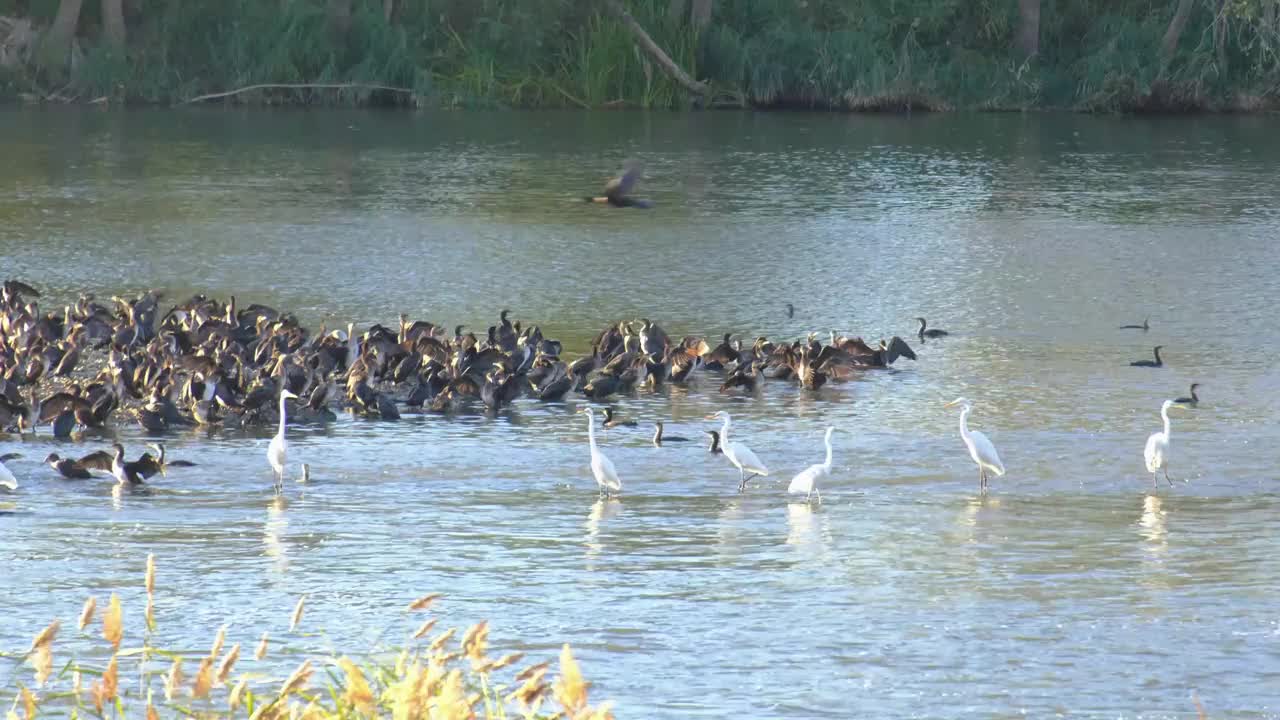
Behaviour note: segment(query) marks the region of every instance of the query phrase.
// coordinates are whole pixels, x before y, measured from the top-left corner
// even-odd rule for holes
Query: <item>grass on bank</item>
[[[442,595],[430,593],[415,600],[405,609],[406,646],[395,652],[378,647],[356,658],[311,653],[290,643],[305,626],[305,597],[296,603],[283,639],[264,632],[228,646],[227,627],[215,631],[208,653],[165,648],[157,644],[157,620],[154,613],[155,561],[148,554],[144,582],[147,598],[141,627],[127,627],[120,598],[113,593],[102,609],[93,595],[87,599],[76,625],[82,636],[96,638],[108,660],[104,664],[88,662],[74,655],[65,659],[57,637],[64,631],[59,618],[38,633],[28,649],[0,656],[17,665],[10,674],[14,685],[2,691],[12,697],[5,720],[32,720],[40,714],[77,717],[156,718],[163,717],[341,720],[383,717],[405,720],[527,719],[612,720],[609,704],[590,706],[588,686],[568,644],[561,649],[554,681],[551,660],[529,664],[521,652],[496,655],[490,650],[488,621],[463,629],[440,629],[430,610]],[[282,679],[260,669],[270,656],[301,658],[293,671]]]
[[[695,30],[684,16],[671,16],[672,0],[626,0],[627,8],[677,64],[712,86],[710,104],[758,107],[809,107],[850,110],[1067,108],[1090,111],[1195,110],[1251,110],[1272,106],[1280,95],[1280,0],[1196,0],[1175,54],[1164,58],[1160,46],[1177,0],[1091,0],[1041,4],[1040,53],[1027,61],[1011,50],[1018,4],[1009,0],[718,0],[709,26]],[[599,3],[576,0],[397,0],[394,17],[385,18],[383,0],[354,0],[350,29],[340,36],[331,29],[325,0],[228,0],[218,3],[174,3],[157,0],[134,0],[127,5],[128,49],[122,56],[101,43],[98,3],[84,3],[76,45],[66,63],[44,64],[31,37],[7,53],[28,60],[0,69],[0,97],[122,101],[163,104],[260,83],[376,84],[404,88],[405,94],[365,89],[264,91],[237,96],[233,102],[342,105],[397,104],[453,107],[689,107],[692,99],[638,50],[631,36]],[[0,16],[25,19],[37,30],[48,26],[57,10],[58,0],[0,0]]]

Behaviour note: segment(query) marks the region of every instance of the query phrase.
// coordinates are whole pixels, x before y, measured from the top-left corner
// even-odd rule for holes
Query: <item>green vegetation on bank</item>
[[[264,89],[233,95],[227,102],[256,103],[393,104],[459,107],[813,107],[856,110],[1064,108],[1099,111],[1253,110],[1273,107],[1280,96],[1280,0],[668,0],[228,0],[178,3],[165,0],[0,0],[0,100],[171,103],[257,84],[326,84],[346,87]],[[637,31],[706,90],[680,82]]]

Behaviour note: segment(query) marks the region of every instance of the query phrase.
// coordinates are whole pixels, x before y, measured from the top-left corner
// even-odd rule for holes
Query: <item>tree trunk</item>
[[[692,94],[703,95],[708,91],[706,84],[693,79],[662,50],[623,6],[619,0],[604,0],[605,6],[635,38],[637,43],[658,65],[665,73]]]
[[[1195,0],[1179,0],[1174,16],[1171,20],[1162,42],[1162,53],[1166,62],[1175,54],[1180,37],[1184,29],[1193,6]]]
[[[687,0],[669,0],[668,9],[668,17],[672,20],[678,22],[682,22],[687,10]]]
[[[397,5],[396,0],[383,0],[383,9],[384,19],[387,24],[394,24],[396,17]]]
[[[126,28],[124,20],[122,0],[102,0],[101,5],[104,38],[113,51],[121,54],[124,50],[126,45]]]
[[[328,17],[331,32],[339,39],[345,39],[351,25],[352,15],[352,0],[328,0]]]
[[[41,58],[43,63],[61,66],[67,62],[72,39],[74,38],[83,0],[60,0],[57,14],[42,44],[41,51]]]
[[[691,9],[691,23],[694,29],[700,31],[709,25],[712,15],[714,0],[692,0]]]
[[[1041,5],[1040,0],[1018,0],[1019,14],[1019,25],[1015,41],[1017,48],[1025,59],[1038,55]]]
[[[1226,0],[1218,0],[1215,13],[1213,37],[1219,68],[1219,73],[1225,75],[1228,70],[1227,45],[1227,23]]]

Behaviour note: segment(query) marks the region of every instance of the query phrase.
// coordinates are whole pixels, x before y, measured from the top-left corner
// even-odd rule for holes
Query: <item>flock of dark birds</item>
[[[672,337],[648,318],[613,323],[594,336],[590,354],[571,361],[562,358],[560,341],[545,337],[538,325],[523,325],[504,309],[482,335],[400,315],[398,328],[374,325],[358,335],[353,328],[309,332],[293,315],[261,304],[239,306],[234,296],[224,303],[200,294],[168,306],[161,291],[149,291],[132,298],[113,296],[106,305],[87,293],[57,311],[41,311],[36,287],[9,279],[0,293],[0,430],[25,434],[48,425],[54,437],[67,438],[133,422],[155,438],[172,429],[199,426],[281,426],[268,456],[280,482],[285,457],[284,420],[312,423],[335,420],[337,411],[394,421],[404,412],[498,411],[522,398],[554,403],[573,393],[602,404],[641,387],[687,383],[698,371],[716,372],[721,393],[752,392],[764,381],[788,382],[810,390],[889,366],[901,358],[917,359],[912,347],[898,336],[872,343],[831,333],[824,344],[814,332],[804,339],[778,343],[759,336],[746,343],[726,332],[714,346],[701,336]],[[88,478],[95,472],[112,474],[121,485],[134,485],[189,462],[168,459],[160,442],[132,461],[118,442],[111,449],[76,458],[48,455],[47,464],[64,478]],[[947,335],[917,317],[919,342]],[[654,445],[687,440],[665,435],[659,422],[652,437]],[[605,409],[604,426],[635,425]],[[710,430],[709,451],[721,452],[720,434]],[[1177,402],[1196,403],[1195,384],[1189,397]]]

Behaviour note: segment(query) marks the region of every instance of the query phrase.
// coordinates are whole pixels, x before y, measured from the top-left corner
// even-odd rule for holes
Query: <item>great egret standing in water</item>
[[[745,490],[747,480],[753,476],[767,476],[769,471],[754,453],[742,443],[734,442],[729,439],[729,431],[731,423],[729,414],[724,411],[719,411],[713,415],[707,417],[707,419],[721,419],[723,424],[719,436],[720,447],[723,454],[736,467],[740,470],[740,478],[739,493]]]
[[[1161,415],[1163,422],[1163,431],[1150,434],[1144,449],[1144,457],[1146,469],[1153,475],[1153,488],[1158,484],[1158,472],[1163,470],[1165,479],[1172,486],[1172,482],[1168,474],[1168,463],[1170,451],[1170,419],[1168,413],[1169,409],[1181,407],[1172,400],[1165,400],[1161,407]]]
[[[287,460],[288,447],[286,437],[286,399],[297,398],[295,393],[283,388],[280,393],[279,408],[279,427],[278,432],[270,442],[267,452],[267,458],[276,476],[276,489],[281,488]]]
[[[972,409],[968,400],[962,397],[946,404],[945,407],[961,405],[960,422],[960,434],[969,451],[971,457],[978,466],[980,471],[980,491],[985,492],[988,486],[988,472],[1002,477],[1005,473],[1005,468],[994,446],[986,436],[979,431],[969,431],[967,423],[967,418]]]
[[[588,433],[591,459],[590,466],[601,493],[606,496],[620,492],[622,488],[622,484],[617,474],[613,464],[598,447],[594,431],[594,413],[592,408],[586,407],[578,412],[588,416]]]
[[[788,492],[794,494],[805,493],[807,502],[812,494],[817,494],[818,502],[821,503],[821,496],[817,486],[817,481],[829,474],[832,468],[832,451],[831,438],[835,428],[829,426],[825,434],[826,457],[823,463],[813,464],[792,479],[788,488]]]

